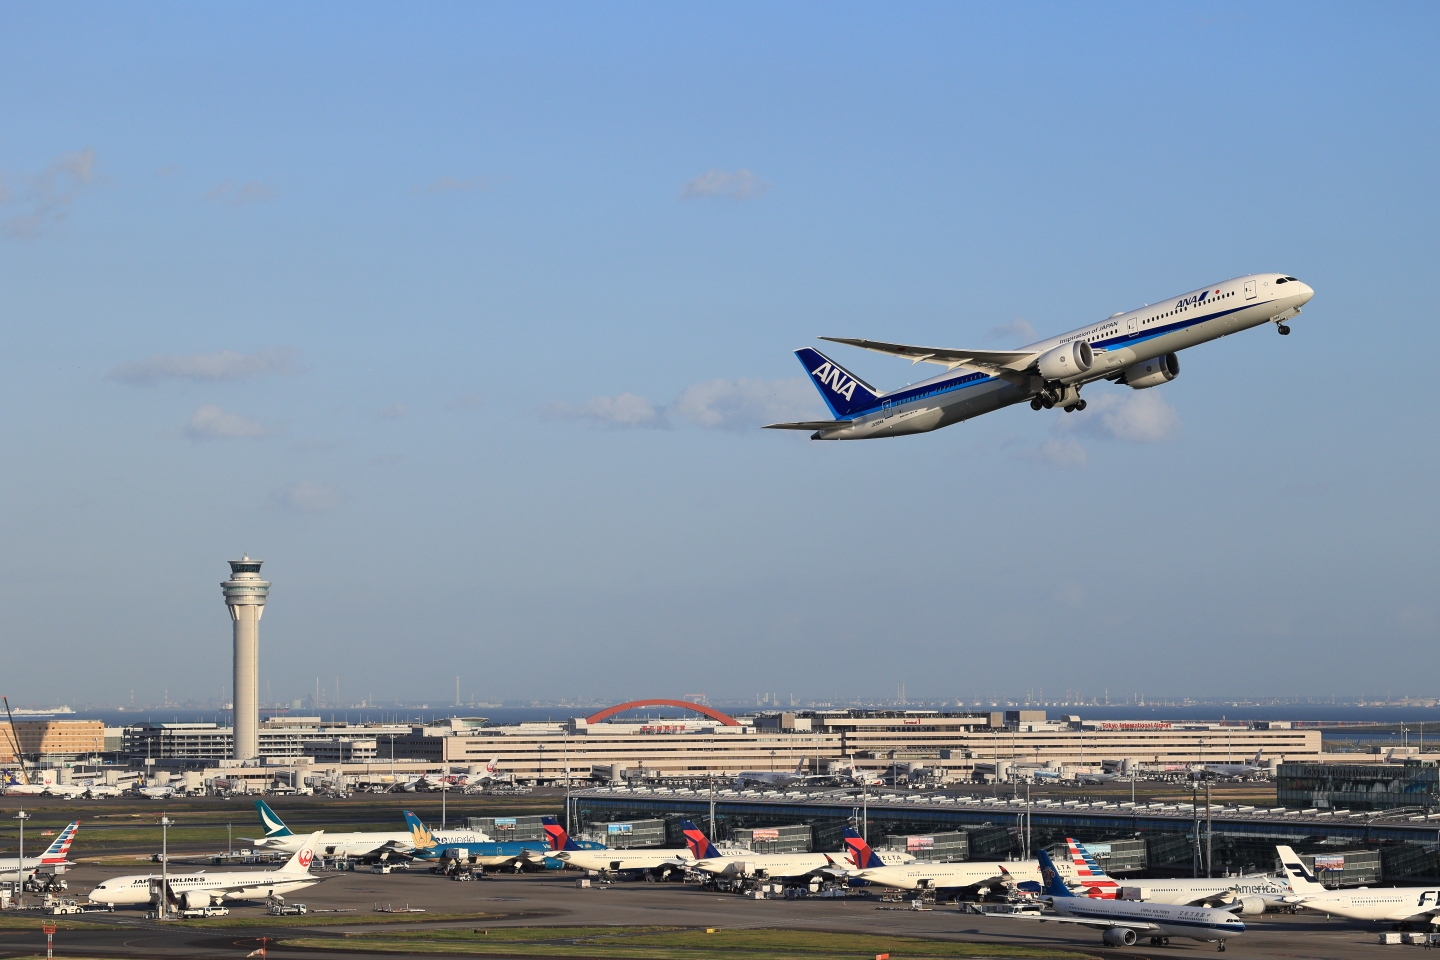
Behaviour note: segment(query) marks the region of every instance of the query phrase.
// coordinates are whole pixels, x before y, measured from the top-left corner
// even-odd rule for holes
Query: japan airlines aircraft
[[[1141,934],[1148,936],[1152,946],[1166,945],[1171,936],[1210,942],[1218,941],[1220,951],[1225,951],[1225,940],[1244,933],[1245,925],[1229,911],[1198,907],[1144,902],[1108,900],[1077,896],[1067,888],[1046,852],[1042,849],[1038,854],[1040,872],[1044,881],[1043,892],[1057,915],[994,914],[1005,919],[1078,924],[1100,930],[1104,944],[1112,946],[1132,946]]]
[[[1027,400],[1035,411],[1059,406],[1067,412],[1086,409],[1080,389],[1093,381],[1108,380],[1142,390],[1173,380],[1179,373],[1178,351],[1272,321],[1282,335],[1291,332],[1286,324],[1313,297],[1313,288],[1291,276],[1267,273],[1240,277],[1136,310],[1117,313],[1103,321],[1011,351],[957,349],[917,346],[858,339],[825,337],[821,339],[946,367],[947,373],[883,394],[818,351],[804,347],[796,353],[836,420],[770,424],[771,429],[813,430],[812,439],[835,440],[892,437],[934,430]]]
[[[411,833],[407,831],[326,833],[323,842],[315,851],[320,855],[363,860],[386,859],[393,854],[406,854],[413,850]],[[297,852],[307,841],[306,837],[294,834],[263,800],[255,800],[255,807],[265,829],[265,837],[250,841],[258,848],[290,854]]]
[[[63,873],[68,866],[73,866],[67,860],[68,853],[80,825],[76,820],[63,829],[49,846],[39,857],[24,857],[23,869],[26,872]],[[13,879],[13,875],[23,868],[17,857],[0,858],[0,878],[8,876]]]
[[[644,871],[666,875],[677,869],[683,869],[696,859],[689,848],[620,850],[616,849],[587,849],[571,838],[555,817],[542,817],[542,824],[551,848],[546,855],[576,869],[607,872]]]
[[[1278,906],[1294,901],[1294,892],[1290,884],[1263,874],[1226,878],[1166,879],[1134,881],[1133,887],[1142,893],[1127,899],[1176,905],[1207,906],[1223,905],[1227,909],[1246,915],[1262,914],[1267,906]],[[1116,891],[1112,896],[1118,899],[1124,890],[1105,873],[1085,845],[1067,837],[1067,843],[1073,861],[1086,863],[1092,876],[1110,883]]]
[[[272,896],[282,896],[326,879],[309,873],[309,868],[323,832],[317,832],[278,870],[236,871],[213,873],[169,874],[167,898],[188,909],[198,909],[226,900],[264,900]],[[150,904],[151,900],[151,882],[161,880],[161,874],[118,876],[105,880],[89,893],[90,901],[110,906]]]
[[[1323,887],[1289,846],[1276,847],[1283,867],[1297,896],[1289,902],[1306,909],[1351,919],[1396,923],[1433,924],[1440,916],[1440,889],[1433,887],[1358,888],[1347,890],[1333,890]]]

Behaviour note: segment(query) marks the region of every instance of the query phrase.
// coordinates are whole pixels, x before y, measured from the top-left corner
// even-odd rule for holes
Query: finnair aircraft
[[[806,347],[795,351],[836,420],[769,424],[770,429],[813,430],[812,439],[838,440],[890,437],[931,431],[1027,400],[1035,411],[1059,406],[1067,412],[1086,409],[1080,389],[1093,381],[1108,380],[1142,390],[1171,381],[1179,374],[1178,351],[1266,323],[1275,323],[1282,336],[1291,332],[1287,324],[1313,296],[1313,288],[1291,276],[1267,273],[1236,278],[1135,310],[1117,313],[1103,321],[1011,351],[976,350],[915,346],[859,339],[825,337],[821,339],[946,367],[947,373],[883,394],[818,351]]]
[[[1276,848],[1282,864],[1296,895],[1290,902],[1305,909],[1350,919],[1431,926],[1440,915],[1440,889],[1429,887],[1358,888],[1347,890],[1332,890],[1323,886],[1288,846],[1281,845]]]

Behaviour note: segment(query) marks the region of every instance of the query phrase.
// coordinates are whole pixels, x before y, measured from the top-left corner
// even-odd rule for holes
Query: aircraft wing
[[[821,337],[820,339],[853,346],[872,351],[910,359],[912,363],[927,362],[953,368],[957,366],[971,366],[996,372],[1014,373],[1025,369],[1036,354],[1030,351],[1000,351],[955,349],[908,345],[852,338]]]
[[[847,427],[853,424],[853,420],[833,420],[829,421],[816,421],[781,423],[765,425],[764,429],[811,430],[818,430]]]
[[[1158,925],[1146,922],[1135,922],[1115,920],[1104,920],[1046,915],[1015,913],[991,913],[986,917],[1021,920],[1028,920],[1036,922],[1054,922],[1075,924],[1098,930],[1102,930],[1118,928],[1134,930],[1140,932],[1155,932],[1161,929]]]

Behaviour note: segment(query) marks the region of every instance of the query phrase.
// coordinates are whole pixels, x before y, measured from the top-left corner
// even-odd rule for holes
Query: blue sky
[[[0,40],[0,291],[9,361],[0,384],[0,588],[9,694],[23,702],[217,697],[229,682],[229,627],[217,585],[242,549],[265,559],[274,590],[262,627],[262,690],[285,700],[339,676],[344,697],[449,699],[458,673],[465,697],[845,695],[986,696],[1030,690],[1213,695],[1423,693],[1440,617],[1435,591],[1437,422],[1426,358],[1435,352],[1437,17],[1433,5],[1145,5],[6,5]],[[1144,394],[1102,384],[1081,416],[1014,408],[918,438],[827,445],[757,425],[823,411],[790,352],[824,334],[954,346],[1007,347],[1232,276],[1272,269],[1302,277],[1318,291],[1288,339],[1264,328],[1186,352],[1177,381]],[[836,359],[886,389],[925,375],[900,361],[836,347]]]

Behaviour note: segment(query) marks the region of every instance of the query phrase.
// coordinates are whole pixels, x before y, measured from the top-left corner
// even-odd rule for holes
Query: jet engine
[[[1248,916],[1258,915],[1264,913],[1266,906],[1266,902],[1262,897],[1254,896],[1239,897],[1240,908],[1238,914]]]
[[[1092,348],[1087,341],[1078,340],[1052,348],[1038,358],[1038,369],[1041,377],[1048,381],[1063,381],[1072,379],[1085,373],[1092,367],[1094,358]]]
[[[1102,940],[1106,945],[1115,946],[1132,946],[1136,941],[1136,934],[1133,929],[1120,927],[1112,927],[1103,931]]]
[[[207,890],[190,890],[184,892],[181,898],[184,909],[202,909],[211,906],[211,893]]]
[[[1169,382],[1177,377],[1180,369],[1177,354],[1171,353],[1153,359],[1134,364],[1124,370],[1119,380],[1135,389],[1143,389]]]

